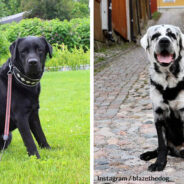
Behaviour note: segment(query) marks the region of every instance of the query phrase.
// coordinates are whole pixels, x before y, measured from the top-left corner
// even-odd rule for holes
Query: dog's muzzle
[[[157,61],[158,62],[163,66],[167,66],[174,61],[175,55],[174,51],[173,51],[171,43],[169,39],[164,37],[165,38],[160,39],[157,45],[157,47],[156,51],[154,55],[155,55],[155,58]]]

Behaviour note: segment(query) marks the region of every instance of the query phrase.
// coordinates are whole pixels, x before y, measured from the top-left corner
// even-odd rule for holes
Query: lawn
[[[86,184],[90,182],[90,170],[89,166],[90,154],[90,112],[89,71],[70,71],[66,72],[45,72],[41,84],[40,109],[40,117],[42,126],[48,141],[52,149],[48,150],[39,148],[36,142],[41,159],[36,159],[34,156],[28,157],[26,150],[18,130],[14,130],[12,142],[4,154],[0,163],[0,183],[5,184],[82,184]]]

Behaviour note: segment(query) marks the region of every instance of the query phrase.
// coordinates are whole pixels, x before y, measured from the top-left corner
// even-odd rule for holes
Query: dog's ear
[[[11,57],[12,61],[16,60],[17,54],[17,46],[18,40],[15,41],[11,44],[9,48],[11,55]]]
[[[180,48],[183,49],[184,49],[184,35],[181,31],[180,36],[181,34],[180,39]]]
[[[179,43],[180,41],[179,45],[180,43],[180,48],[183,49],[184,49],[184,35],[179,27],[175,26],[175,28],[177,32],[180,36],[180,37]]]
[[[147,33],[141,38],[140,42],[141,46],[146,50],[148,47],[149,43],[148,42]]]
[[[19,42],[25,38],[19,38],[11,44],[9,48],[11,55],[12,62],[13,61],[15,61],[17,57],[18,54],[17,49]]]
[[[46,53],[49,53],[49,57],[52,58],[52,46],[46,41],[45,37],[39,37],[45,42],[46,46]]]
[[[181,44],[183,50],[184,48],[184,34],[182,32],[181,34]]]

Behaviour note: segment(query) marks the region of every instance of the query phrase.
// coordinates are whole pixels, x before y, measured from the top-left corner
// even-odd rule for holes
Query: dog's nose
[[[168,47],[170,43],[170,40],[166,38],[162,38],[161,40],[160,38],[159,45],[162,47]]]
[[[39,61],[35,58],[30,59],[28,61],[29,65],[36,65],[38,62]]]

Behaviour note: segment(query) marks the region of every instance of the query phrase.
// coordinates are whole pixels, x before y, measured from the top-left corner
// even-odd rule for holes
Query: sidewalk
[[[108,178],[102,178],[105,180],[97,181],[100,177],[118,177],[129,178],[131,181],[118,181],[115,183],[127,183],[132,184],[137,183],[139,184],[144,183],[148,184],[163,183],[168,179],[173,183],[182,184],[184,183],[183,174],[184,164],[184,160],[180,158],[176,158],[168,156],[168,162],[164,172],[148,172],[147,168],[151,163],[155,162],[155,159],[145,162],[139,159],[140,154],[148,150],[152,150],[157,147],[157,137],[155,128],[153,121],[152,105],[149,96],[149,79],[148,70],[149,64],[145,53],[142,48],[137,47],[125,54],[117,56],[110,66],[99,73],[96,74],[95,79],[95,84],[94,88],[95,94],[94,110],[95,114],[94,132],[95,144],[94,152],[95,164],[95,183],[112,183],[104,179],[110,179]],[[158,23],[159,24],[168,23],[178,25],[183,31],[183,24],[182,15],[184,14],[184,10],[172,10],[164,11]],[[137,176],[143,178],[148,177],[152,178],[151,180],[144,182],[134,180],[132,179]]]

